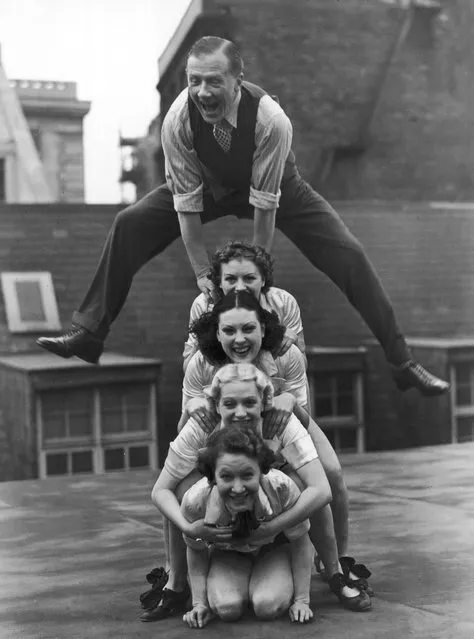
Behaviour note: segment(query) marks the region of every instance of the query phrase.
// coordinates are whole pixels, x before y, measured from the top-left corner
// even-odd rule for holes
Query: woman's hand
[[[183,616],[183,621],[191,628],[203,628],[211,621],[214,616],[210,608],[202,604],[194,604],[192,610],[186,612]]]
[[[262,433],[264,439],[272,439],[277,436],[281,436],[293,412],[293,410],[296,400],[294,396],[286,392],[274,398],[273,403],[273,408],[265,412],[263,419],[263,428]]]
[[[211,526],[205,523],[204,519],[201,519],[189,524],[183,532],[189,537],[195,539],[201,539],[207,542],[214,543],[230,543],[232,539],[233,526],[219,527]]]
[[[289,607],[289,614],[291,622],[304,623],[308,622],[313,617],[313,613],[308,604],[306,603],[296,601]]]
[[[271,521],[267,522],[261,522],[257,528],[251,531],[248,537],[238,540],[237,539],[233,540],[233,543],[240,541],[244,544],[251,544],[260,543],[263,541],[267,541],[280,532],[280,530],[275,531],[273,525]]]
[[[213,404],[209,399],[202,397],[197,397],[189,400],[185,407],[185,411],[187,412],[188,416],[193,418],[204,431],[209,434],[213,431],[219,422],[219,417],[214,408]]]
[[[280,357],[284,355],[289,349],[292,345],[296,343],[298,336],[295,332],[286,328],[285,332],[280,345],[275,349],[272,353],[274,357]]]

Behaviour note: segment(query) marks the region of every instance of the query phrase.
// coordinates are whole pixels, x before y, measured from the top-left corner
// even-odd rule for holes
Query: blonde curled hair
[[[205,389],[206,396],[213,400],[217,406],[220,399],[222,386],[226,383],[237,381],[246,382],[254,382],[258,392],[262,400],[262,407],[263,413],[273,407],[274,388],[268,376],[251,363],[232,363],[224,366],[215,373],[212,384]]]

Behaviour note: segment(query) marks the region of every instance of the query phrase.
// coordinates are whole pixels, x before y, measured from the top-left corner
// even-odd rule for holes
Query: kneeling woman
[[[203,628],[214,615],[225,621],[236,621],[242,616],[249,603],[258,619],[274,620],[288,610],[291,621],[305,623],[314,616],[309,606],[312,554],[312,547],[308,534],[310,525],[307,519],[294,526],[286,528],[276,539],[272,535],[255,543],[246,543],[248,528],[253,529],[287,511],[299,500],[300,492],[294,481],[284,473],[270,467],[275,457],[252,427],[233,425],[214,432],[199,454],[198,469],[205,476],[185,493],[181,507],[185,519],[191,523],[202,520],[215,528],[233,526],[233,539],[226,543],[207,544],[202,540],[186,537],[188,568],[192,594],[192,609],[184,615],[184,621],[192,628]]]

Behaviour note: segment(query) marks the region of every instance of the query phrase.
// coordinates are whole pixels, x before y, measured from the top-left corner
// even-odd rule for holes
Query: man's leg
[[[42,347],[60,356],[67,358],[74,355],[96,364],[103,350],[103,345],[111,325],[120,312],[125,302],[135,274],[150,260],[168,247],[181,234],[177,215],[174,209],[172,195],[166,185],[162,185],[134,204],[121,211],[116,217],[107,237],[93,280],[79,308],[72,316],[73,328],[57,338],[42,337],[36,342]],[[205,210],[200,219],[205,223],[216,218],[221,212],[213,201],[206,197]]]
[[[283,189],[280,205],[276,218],[276,225],[300,250],[316,268],[324,273],[334,282],[360,314],[382,346],[387,359],[395,368],[394,374],[399,387],[404,390],[410,387],[416,387],[425,395],[435,395],[445,392],[449,389],[449,384],[433,376],[418,364],[412,361],[410,352],[396,318],[392,305],[382,284],[362,245],[352,234],[332,207],[303,180],[295,180],[290,186]]]

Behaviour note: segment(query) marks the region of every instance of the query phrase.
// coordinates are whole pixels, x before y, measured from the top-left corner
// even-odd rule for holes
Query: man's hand
[[[213,619],[214,615],[210,609],[210,608],[202,604],[194,604],[192,610],[185,613],[183,617],[183,621],[191,628],[203,628]]]
[[[206,300],[211,303],[217,302],[217,292],[213,283],[209,278],[207,274],[197,277],[197,286],[206,297]]]
[[[186,405],[185,409],[189,417],[192,417],[205,432],[209,434],[213,431],[219,422],[219,417],[214,408],[212,402],[208,399],[203,397],[191,398]]]
[[[290,393],[285,392],[273,399],[273,408],[265,412],[263,420],[263,430],[262,434],[264,439],[272,439],[277,436],[281,436],[293,412],[293,410],[296,400]]]
[[[286,329],[281,343],[272,353],[274,357],[280,357],[284,355],[289,349],[292,345],[296,343],[298,337],[296,333],[288,329]]]
[[[232,532],[233,528],[232,526],[220,527],[217,528],[205,523],[204,519],[201,519],[187,525],[186,530],[183,531],[186,536],[195,539],[201,539],[210,543],[230,543],[232,541]]]
[[[304,623],[308,622],[313,617],[313,613],[308,604],[306,603],[296,601],[289,607],[289,614],[291,622]]]

